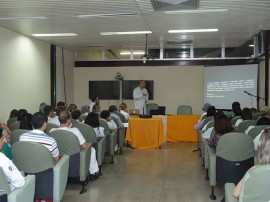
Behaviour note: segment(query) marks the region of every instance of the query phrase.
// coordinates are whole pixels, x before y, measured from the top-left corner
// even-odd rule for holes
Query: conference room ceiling
[[[143,49],[145,42],[145,35],[123,35],[103,36],[99,32],[153,31],[148,36],[148,40],[149,48],[179,48],[186,44],[194,46],[195,48],[232,47],[237,47],[249,40],[260,30],[266,30],[270,29],[270,0],[151,0],[42,0],[0,0],[0,26],[28,36],[33,37],[46,42],[70,49],[76,50],[85,49]],[[229,9],[224,12],[213,12],[191,13],[165,14],[164,10],[171,10],[187,9]],[[168,33],[168,30],[191,29],[213,29],[215,28],[220,30],[218,32],[204,33],[172,34]],[[31,35],[36,33],[76,33],[78,36],[62,37],[35,37]],[[135,15],[117,16],[94,16],[86,18],[79,18],[78,15],[117,14],[122,13],[132,13]],[[194,8],[189,5],[178,6],[184,3],[193,3]],[[41,17],[44,19],[32,19],[28,17]]]

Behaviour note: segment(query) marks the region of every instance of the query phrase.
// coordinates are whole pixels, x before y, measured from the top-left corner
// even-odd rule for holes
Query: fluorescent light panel
[[[172,33],[188,33],[203,32],[216,32],[219,30],[217,29],[188,29],[186,30],[170,30],[167,32]]]
[[[84,18],[99,17],[110,17],[125,16],[133,16],[138,14],[136,13],[109,13],[105,14],[100,14],[84,15],[78,15],[78,18]]]
[[[29,16],[27,17],[0,17],[0,20],[11,20],[26,19],[39,19],[37,20],[42,19],[48,19],[46,17],[42,16]]]
[[[130,31],[128,32],[102,32],[99,34],[104,35],[124,35],[139,34],[150,34],[153,32],[149,31]]]
[[[229,10],[227,9],[199,9],[195,10],[186,10],[170,11],[164,11],[165,14],[174,14],[189,13],[205,13],[220,12],[226,12]]]
[[[34,36],[39,37],[43,37],[58,36],[77,36],[77,34],[73,33],[47,33],[45,34],[31,34]]]
[[[143,51],[135,51],[134,50],[133,55],[143,55],[146,53]],[[119,53],[121,54],[119,55],[131,55],[131,52],[129,51],[124,51]]]
[[[254,45],[252,44],[250,44],[249,47],[254,47]]]

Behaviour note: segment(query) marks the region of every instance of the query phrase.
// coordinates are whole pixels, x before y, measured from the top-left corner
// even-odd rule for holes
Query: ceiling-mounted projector
[[[116,80],[123,80],[125,78],[120,74],[122,73],[118,72],[117,73],[115,77]]]

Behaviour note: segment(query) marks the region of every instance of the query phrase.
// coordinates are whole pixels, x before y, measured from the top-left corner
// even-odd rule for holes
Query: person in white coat
[[[140,114],[145,114],[146,112],[145,105],[148,100],[149,96],[147,89],[145,87],[145,81],[143,80],[141,80],[138,87],[136,87],[133,91],[134,105],[135,109],[139,109],[140,110]]]

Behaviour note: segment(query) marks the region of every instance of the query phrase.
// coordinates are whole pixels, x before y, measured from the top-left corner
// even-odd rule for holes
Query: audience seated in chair
[[[2,139],[3,137],[4,146],[3,144],[3,149],[1,149],[4,154],[10,159],[12,159],[11,150],[10,140],[11,136],[11,131],[8,126],[4,123],[0,123],[0,132]]]
[[[83,120],[85,120],[85,119],[90,112],[90,107],[87,105],[82,105],[81,110],[81,112]]]
[[[210,117],[215,115],[216,111],[216,110],[214,106],[212,106],[208,107],[208,108],[206,117]],[[205,121],[202,120],[198,121],[198,123],[194,126],[194,130],[198,130],[196,131],[203,129],[203,128],[205,125],[204,126],[204,122]]]
[[[41,104],[40,102],[39,108],[39,112],[45,112],[43,110],[45,106],[49,105],[48,104],[44,102],[42,102]]]
[[[48,123],[57,124],[55,125],[60,126],[60,123],[58,117],[55,113],[52,106],[48,105],[43,108],[44,113],[48,118]]]
[[[98,140],[103,137],[104,137],[104,128],[100,126],[100,123],[98,115],[94,112],[90,112],[86,118],[85,123],[85,124],[89,125],[94,129],[96,136],[97,140]]]
[[[203,120],[203,119],[207,117],[207,114],[208,108],[212,105],[208,103],[205,103],[202,108],[203,112],[199,120],[198,121],[198,122]]]
[[[213,130],[214,130],[214,126],[212,127],[208,127],[206,131],[202,131],[203,133],[202,132],[202,137],[205,141],[205,139],[209,139]],[[213,119],[214,123],[215,123],[217,119],[220,115],[224,115],[223,111],[219,111],[216,113],[215,114],[213,118],[214,120]]]
[[[127,107],[126,103],[121,103],[119,106],[119,112],[124,115],[127,122],[128,122],[130,116],[129,116]]]
[[[78,109],[77,109],[72,112],[71,113],[72,119],[77,121],[79,123],[84,123],[84,121],[80,110]]]
[[[23,114],[21,118],[20,125],[20,129],[31,130],[33,129],[32,124],[32,114],[28,113],[24,114]]]
[[[59,118],[60,126],[59,128],[52,128],[50,132],[57,130],[63,130],[71,132],[78,138],[81,149],[83,149],[87,148],[87,144],[85,139],[81,133],[78,128],[70,128],[71,120],[71,116],[69,112],[67,111],[61,111],[58,118]],[[90,175],[98,175],[99,168],[97,163],[96,156],[96,152],[94,148],[91,148],[91,155],[89,169]]]
[[[116,130],[117,130],[117,126],[115,122],[113,121],[109,111],[107,110],[103,110],[101,113],[101,119],[104,119],[107,123],[111,131],[112,132]]]
[[[240,103],[238,102],[234,102],[233,101],[232,106],[233,113],[230,118],[231,119],[237,116],[241,116],[241,110]]]
[[[77,105],[75,104],[70,104],[67,109],[70,113],[71,113],[76,110],[77,110]]]
[[[90,111],[88,112],[93,112],[93,106],[96,105],[98,105],[94,108],[98,108],[99,111],[101,111],[100,108],[100,102],[99,97],[95,96],[91,99],[91,103],[89,105]]]
[[[258,165],[253,166],[250,170],[252,169],[256,169],[256,168],[261,166],[262,165],[270,164],[270,129],[265,129],[262,134],[259,141],[258,146]],[[233,193],[234,197],[242,197],[244,196],[240,196],[241,187],[243,186],[243,178],[237,185],[235,188]],[[256,191],[255,189],[254,191]]]
[[[216,149],[217,144],[220,137],[225,134],[228,133],[232,132],[234,130],[231,123],[229,118],[225,115],[219,115],[216,120],[214,125],[215,133],[214,137],[209,141],[209,147]]]
[[[115,105],[111,105],[109,108],[110,116],[111,116],[117,119],[118,125],[119,123],[119,128],[124,128],[124,127],[123,123],[118,115],[117,116],[118,112],[117,109]]]
[[[252,120],[252,113],[250,109],[248,108],[244,108],[241,113],[241,118],[236,121],[235,126],[238,127],[240,123],[246,120]]]
[[[21,174],[20,172],[10,159],[8,158],[1,152],[3,148],[4,144],[4,138],[3,136],[0,140],[0,166],[3,170],[7,178],[8,183],[11,191],[12,191],[15,189],[23,186],[25,182],[24,178]]]
[[[46,147],[50,152],[52,157],[55,164],[57,164],[60,160],[59,152],[57,144],[54,138],[51,137],[44,133],[44,132],[47,128],[48,120],[48,118],[44,113],[40,112],[35,112],[37,113],[33,114],[32,119],[33,130],[29,132],[27,132],[21,135],[19,140],[22,141],[26,141],[31,142],[38,143]],[[36,186],[36,190],[40,190],[43,185],[41,184],[37,181],[37,184],[41,187],[37,188]],[[52,201],[51,197],[50,199],[43,199],[46,201]],[[42,199],[36,198],[35,199],[36,201],[40,201]]]

